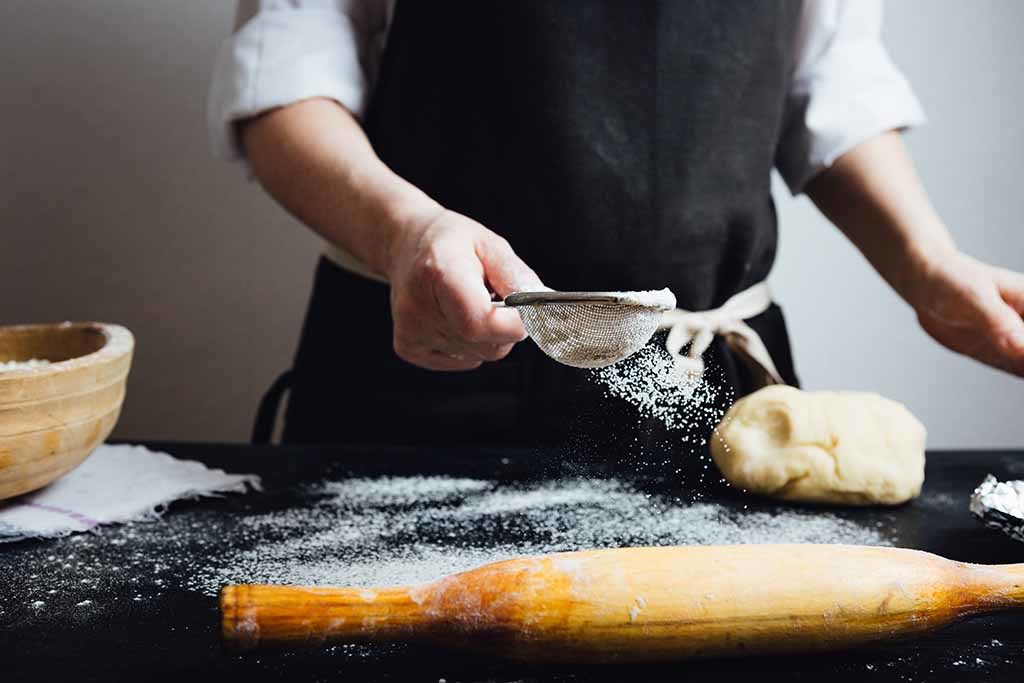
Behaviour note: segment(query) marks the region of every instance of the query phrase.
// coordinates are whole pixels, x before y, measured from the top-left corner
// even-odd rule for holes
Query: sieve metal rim
[[[660,309],[664,307],[646,305],[638,303],[631,297],[612,292],[547,291],[540,291],[536,292],[518,292],[511,294],[502,301],[508,307],[560,304],[610,304],[648,309]]]

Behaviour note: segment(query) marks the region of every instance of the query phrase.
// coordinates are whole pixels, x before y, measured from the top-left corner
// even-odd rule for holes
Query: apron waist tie
[[[767,282],[761,282],[734,295],[718,308],[697,312],[676,309],[664,312],[659,328],[668,330],[665,346],[680,367],[690,373],[700,375],[704,370],[703,353],[708,349],[715,335],[722,336],[728,347],[743,360],[753,373],[755,382],[760,386],[772,384],[785,384],[778,371],[765,344],[757,332],[743,321],[765,312],[772,304],[771,293]],[[688,343],[689,349],[685,356],[681,351]]]

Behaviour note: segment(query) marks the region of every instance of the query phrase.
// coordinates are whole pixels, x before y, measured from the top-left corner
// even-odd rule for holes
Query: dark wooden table
[[[82,618],[33,609],[26,597],[42,571],[74,571],[45,565],[46,559],[65,554],[74,538],[0,545],[0,681],[228,680],[365,681],[577,681],[679,681],[688,680],[813,681],[907,681],[1024,680],[1024,616],[1004,614],[964,621],[930,637],[857,651],[818,655],[708,661],[661,665],[544,667],[522,665],[463,653],[413,647],[365,649],[356,655],[335,650],[294,653],[262,653],[240,656],[225,653],[219,644],[216,600],[208,595],[175,587],[187,583],[166,575],[160,589],[138,598],[147,588],[116,583],[102,593],[105,608]],[[216,518],[223,526],[239,515],[259,513],[295,502],[295,490],[333,470],[335,476],[393,474],[446,474],[512,481],[557,475],[560,455],[491,449],[454,450],[389,448],[380,446],[324,448],[255,447],[239,445],[156,443],[149,446],[235,472],[254,472],[264,477],[265,493],[177,503],[166,513],[163,524],[180,525],[183,539],[198,520]],[[966,511],[969,492],[989,471],[1001,478],[1024,478],[1024,451],[963,451],[929,453],[925,499],[894,510],[864,509],[848,513],[897,531],[901,545],[937,553],[956,560],[984,563],[1024,562],[1024,545],[983,527]],[[180,541],[167,553],[190,554],[200,563],[211,546],[196,547]],[[644,486],[673,486],[671,478],[657,473],[633,473],[646,479]],[[719,491],[710,498],[724,505],[740,505],[737,494]]]

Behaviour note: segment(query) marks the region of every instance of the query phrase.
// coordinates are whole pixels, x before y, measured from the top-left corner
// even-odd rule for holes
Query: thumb
[[[477,254],[484,268],[485,279],[492,290],[499,296],[503,298],[513,293],[523,291],[537,291],[546,289],[537,275],[526,263],[521,260],[506,240],[498,235],[491,233],[477,244]]]
[[[1024,317],[1024,274],[1005,269],[1000,268],[996,270],[996,281],[999,292],[1004,301],[1020,315]]]
[[[1024,368],[1024,318],[1009,305],[1001,301],[994,312],[992,330],[997,344],[1005,353]]]
[[[1020,368],[1024,368],[1024,275],[1007,269],[997,268],[995,272],[995,279],[1002,305],[1002,329],[1004,333],[1004,343],[1009,353],[1013,355]]]
[[[1020,373],[1024,372],[1024,318],[1010,305],[1002,299],[997,299],[986,312],[988,329],[986,336],[992,349],[997,352],[1004,361],[1002,365],[1013,368],[1013,372]]]

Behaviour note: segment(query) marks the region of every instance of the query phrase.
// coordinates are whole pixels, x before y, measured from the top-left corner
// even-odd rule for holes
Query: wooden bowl
[[[0,363],[37,359],[49,361],[49,365],[30,369],[0,370],[0,500],[40,488],[75,468],[109,435],[120,414],[134,345],[133,335],[124,327],[95,323],[65,323],[61,324],[0,327]]]

